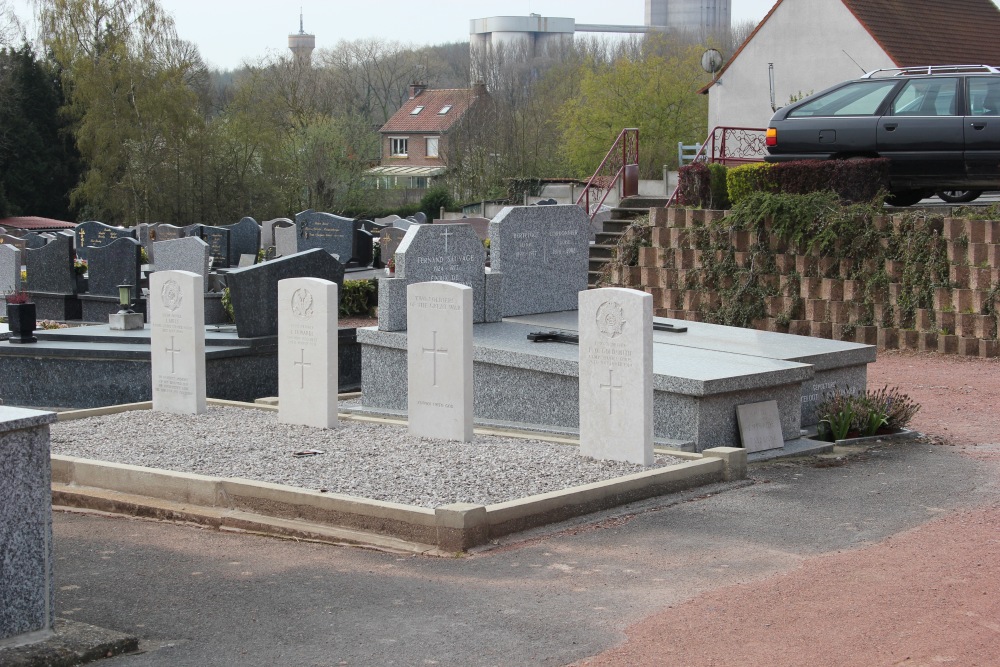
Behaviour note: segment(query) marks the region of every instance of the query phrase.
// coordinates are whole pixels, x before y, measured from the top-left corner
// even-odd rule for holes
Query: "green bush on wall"
[[[776,192],[776,184],[771,173],[773,164],[763,162],[743,165],[728,170],[726,177],[726,182],[729,200],[734,207],[755,192]]]

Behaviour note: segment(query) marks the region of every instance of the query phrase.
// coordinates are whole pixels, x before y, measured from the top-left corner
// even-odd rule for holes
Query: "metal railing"
[[[621,182],[624,187],[624,195],[629,194],[629,184],[624,183],[628,171],[628,181],[635,180],[636,190],[638,185],[639,133],[638,128],[627,128],[622,131],[598,168],[588,181],[576,203],[584,209],[592,220],[610,194]]]
[[[763,161],[767,153],[765,139],[766,129],[762,128],[727,127],[714,127],[692,162],[719,163],[728,166],[737,166],[743,164]],[[666,205],[670,206],[677,203],[679,192],[679,182]]]

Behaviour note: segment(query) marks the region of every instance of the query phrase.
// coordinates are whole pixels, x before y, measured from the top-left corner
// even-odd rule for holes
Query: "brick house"
[[[422,84],[412,84],[409,89],[409,97],[397,111],[381,128],[381,165],[368,171],[369,175],[377,177],[377,188],[391,188],[425,189],[432,184],[433,178],[446,172],[450,133],[456,129],[472,108],[488,95],[482,83],[466,89],[428,89]]]

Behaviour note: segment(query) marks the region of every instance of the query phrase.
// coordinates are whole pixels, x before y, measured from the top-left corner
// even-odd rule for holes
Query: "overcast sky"
[[[644,0],[301,0],[295,3],[276,0],[160,0],[160,5],[173,15],[179,36],[196,44],[208,65],[226,69],[237,67],[244,59],[253,60],[270,52],[285,51],[288,33],[299,32],[299,5],[303,10],[306,33],[315,34],[317,48],[333,47],[339,40],[378,37],[421,45],[469,40],[469,19],[497,16],[539,14],[543,16],[573,18],[579,23],[641,25],[644,20]],[[774,0],[732,0],[733,22],[749,19],[759,22],[774,4]],[[29,0],[12,0],[22,19],[31,16]]]

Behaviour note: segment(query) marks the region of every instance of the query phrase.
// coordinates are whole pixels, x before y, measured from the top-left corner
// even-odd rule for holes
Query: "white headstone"
[[[472,313],[473,288],[456,283],[435,281],[407,285],[408,402],[409,431],[418,436],[470,442],[473,435],[473,366]]]
[[[337,286],[335,282],[317,278],[292,278],[278,281],[278,306],[279,422],[332,429],[338,425],[338,310]]]
[[[277,257],[287,256],[295,254],[299,251],[298,236],[298,228],[295,224],[286,227],[274,226],[272,230],[274,237],[275,253]]]
[[[206,373],[204,307],[204,278],[196,273],[185,271],[159,271],[150,275],[151,352],[153,410],[185,414],[200,414],[206,411]]]
[[[579,352],[580,454],[594,458],[624,461],[650,466],[653,462],[653,335],[652,295],[637,290],[618,288],[607,288],[579,292]]]
[[[0,296],[10,293],[20,291],[21,251],[17,248],[10,244],[4,243],[0,243]]]

